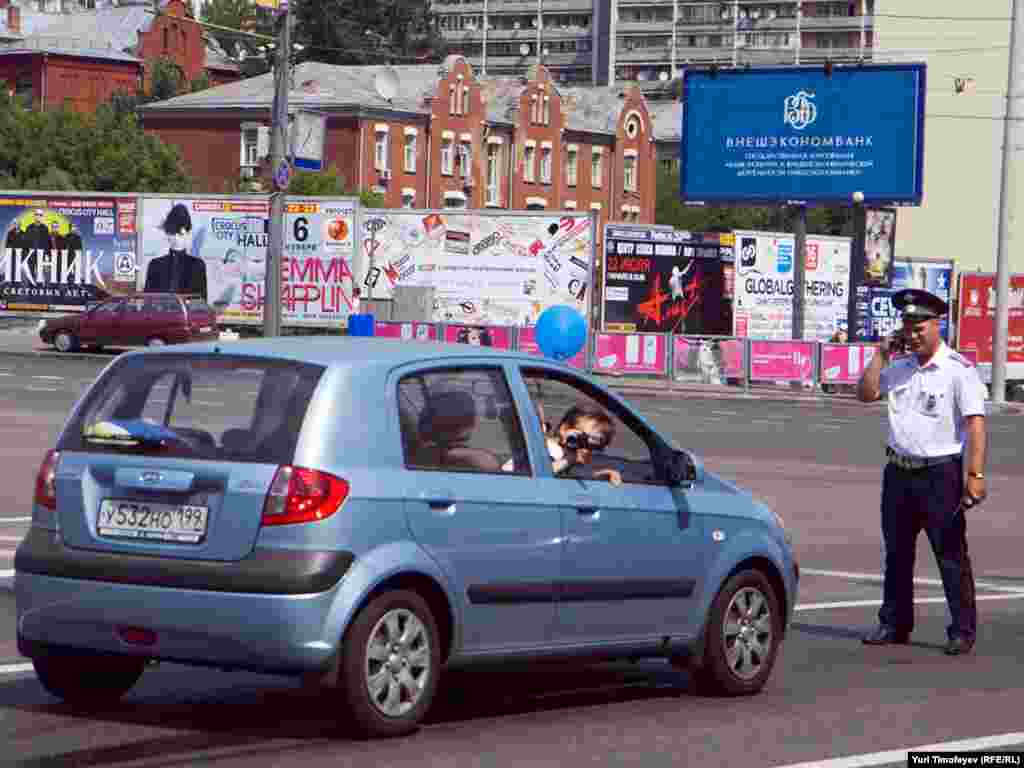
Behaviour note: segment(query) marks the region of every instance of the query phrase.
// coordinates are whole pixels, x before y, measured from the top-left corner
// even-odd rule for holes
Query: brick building
[[[397,66],[398,91],[386,101],[374,86],[384,67],[343,67],[307,62],[295,67],[289,102],[292,109],[309,108],[327,113],[326,163],[335,166],[350,186],[382,192],[388,207],[598,210],[600,221],[654,222],[656,160],[653,127],[646,101],[638,89],[568,89],[557,86],[544,67],[532,68],[526,78],[479,79],[463,56],[451,56],[441,65]],[[177,147],[202,189],[218,193],[234,188],[239,180],[265,177],[273,87],[271,74],[144,106],[139,112],[145,129]]]
[[[159,58],[171,59],[179,68],[187,83],[206,75],[213,85],[238,80],[238,67],[227,58],[212,39],[208,39],[192,15],[190,6],[180,0],[161,0],[156,11],[151,1],[121,0],[115,5],[109,0],[90,1],[91,8],[72,0],[46,0],[18,5],[8,0],[0,0],[0,14],[6,23],[0,26],[0,81],[6,82],[8,92],[37,107],[54,108],[68,101],[76,111],[91,112],[119,91],[137,95],[148,80],[147,63]]]

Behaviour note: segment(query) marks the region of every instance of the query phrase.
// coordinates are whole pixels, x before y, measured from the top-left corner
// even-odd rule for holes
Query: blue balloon
[[[566,305],[557,305],[548,308],[539,316],[535,329],[535,337],[541,351],[546,357],[558,360],[567,360],[573,358],[585,346],[587,334],[586,322],[583,316],[574,308]]]

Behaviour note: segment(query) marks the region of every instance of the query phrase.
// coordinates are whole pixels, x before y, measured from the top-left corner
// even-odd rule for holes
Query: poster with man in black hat
[[[858,383],[858,399],[870,403],[885,397],[888,405],[888,433],[881,505],[885,561],[882,604],[878,626],[863,638],[865,645],[907,644],[914,625],[913,575],[917,535],[924,529],[936,556],[952,621],[947,629],[945,651],[949,656],[971,652],[976,636],[975,586],[966,538],[966,516],[987,497],[984,469],[986,453],[985,401],[987,393],[974,365],[945,344],[940,335],[940,319],[948,313],[946,301],[926,291],[906,288],[893,295],[893,303],[902,313],[902,328],[883,341]]]
[[[207,278],[205,261],[190,254],[192,226],[191,217],[187,207],[179,202],[173,206],[163,222],[162,229],[168,239],[169,249],[166,255],[152,259],[147,266],[144,290],[158,292],[173,292],[199,295],[205,300],[207,296]]]

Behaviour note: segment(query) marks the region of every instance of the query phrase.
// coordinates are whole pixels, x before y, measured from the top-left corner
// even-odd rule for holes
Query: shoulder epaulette
[[[957,352],[951,352],[949,356],[951,360],[952,360],[967,368],[971,368],[975,367],[973,363],[968,359]]]

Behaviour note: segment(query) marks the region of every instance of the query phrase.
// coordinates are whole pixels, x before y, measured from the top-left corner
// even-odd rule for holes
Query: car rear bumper
[[[20,653],[30,657],[61,649],[116,653],[191,664],[290,674],[322,671],[330,661],[339,638],[330,636],[328,619],[336,603],[340,577],[321,591],[302,593],[197,588],[194,574],[191,587],[173,583],[173,576],[189,584],[186,566],[207,566],[211,564],[159,558],[138,558],[75,550],[51,541],[42,545],[76,554],[63,559],[65,572],[42,573],[39,538],[56,538],[52,532],[33,531],[19,550],[16,561],[14,586],[17,610],[17,633]],[[122,638],[125,627],[155,632],[155,641],[148,645],[131,644]],[[246,561],[212,564],[221,569],[230,569]],[[269,568],[263,572],[269,586],[276,582]],[[113,564],[116,560],[126,560],[135,570]],[[152,561],[148,569],[139,567],[138,559]],[[99,570],[101,562],[111,569],[105,574]],[[93,560],[95,555],[106,555],[107,560]],[[35,551],[34,559],[25,553]]]

